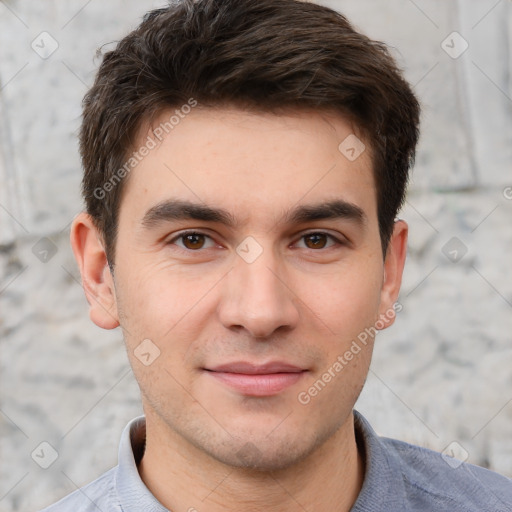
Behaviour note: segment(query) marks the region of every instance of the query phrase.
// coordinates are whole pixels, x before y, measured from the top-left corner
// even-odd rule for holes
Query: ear
[[[90,318],[98,326],[105,329],[112,329],[117,327],[119,323],[115,291],[113,278],[108,263],[101,236],[89,215],[82,211],[74,220],[71,227],[70,241],[75,258],[78,264],[86,297],[90,307]]]
[[[406,257],[408,230],[407,222],[400,220],[395,221],[392,235],[388,245],[384,263],[384,274],[379,311],[379,317],[378,326],[383,325],[382,329],[388,327],[394,323],[396,313],[401,310],[401,305],[396,304],[401,285],[403,271]]]

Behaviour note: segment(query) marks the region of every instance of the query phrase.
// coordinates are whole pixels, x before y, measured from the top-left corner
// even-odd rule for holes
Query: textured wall
[[[512,476],[512,276],[510,260],[512,249],[512,3],[506,0],[387,0],[342,0],[323,2],[346,13],[361,30],[392,45],[399,60],[424,105],[422,140],[407,204],[401,215],[411,226],[409,253],[400,300],[403,306],[394,327],[379,334],[370,376],[357,406],[380,433],[440,450],[449,446],[460,456]],[[139,392],[128,364],[120,332],[104,332],[89,322],[86,303],[68,241],[70,221],[81,208],[79,193],[80,170],[76,142],[81,100],[99,62],[93,58],[97,47],[115,40],[137,25],[143,12],[163,2],[78,0],[68,1],[0,0],[0,511],[33,511],[90,481],[115,464],[119,434],[128,420],[141,413]],[[39,443],[48,442],[59,454],[53,463],[53,449]]]

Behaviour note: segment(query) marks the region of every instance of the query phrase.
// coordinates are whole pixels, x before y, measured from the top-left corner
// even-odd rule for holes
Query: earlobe
[[[408,230],[407,222],[400,220],[396,220],[394,226],[393,232],[389,242],[384,263],[383,282],[381,293],[381,299],[379,311],[379,315],[380,325],[384,324],[384,328],[388,327],[393,324],[397,310],[395,306],[399,294],[406,257]]]
[[[88,213],[81,212],[74,220],[71,227],[70,241],[82,278],[82,283],[89,306],[91,320],[97,325],[105,329],[115,329],[119,324],[115,291],[113,279],[108,263],[101,236]]]

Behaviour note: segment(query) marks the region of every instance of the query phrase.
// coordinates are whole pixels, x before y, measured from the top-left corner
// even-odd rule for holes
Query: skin
[[[106,330],[121,326],[132,368],[140,386],[147,427],[146,451],[138,469],[145,484],[163,505],[172,510],[251,511],[334,510],[349,511],[363,483],[364,465],[355,440],[352,411],[367,376],[373,345],[373,339],[315,396],[305,405],[298,400],[298,394],[309,389],[349,348],[358,335],[388,313],[398,297],[406,251],[407,224],[397,221],[384,259],[378,227],[376,194],[369,147],[352,163],[337,148],[355,129],[339,115],[301,111],[276,114],[196,107],[131,172],[122,196],[114,275],[109,270],[102,240],[87,213],[79,214],[72,225],[71,242],[81,272],[92,321]],[[305,370],[296,383],[272,396],[249,396],[225,385],[203,368],[240,360],[262,363],[276,360],[289,362]],[[199,220],[166,220],[144,227],[142,221],[148,209],[169,198],[188,200],[227,210],[240,223],[235,227]],[[287,223],[282,214],[295,207],[341,199],[362,209],[364,222],[343,218]],[[161,352],[147,367],[134,354],[143,339],[150,339]],[[249,264],[235,250],[250,235],[263,250],[257,259]],[[176,237],[188,228],[208,235],[192,241]],[[141,145],[151,131],[147,125],[140,128]],[[330,234],[343,244],[325,235],[313,239],[304,235],[316,232]],[[381,326],[391,326],[394,317],[390,314]]]

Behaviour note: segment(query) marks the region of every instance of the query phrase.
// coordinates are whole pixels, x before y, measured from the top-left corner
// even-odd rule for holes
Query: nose
[[[223,288],[218,311],[220,320],[227,329],[245,329],[253,338],[268,338],[277,330],[289,330],[294,328],[299,321],[298,299],[293,292],[292,283],[288,282],[281,263],[271,249],[267,249],[254,261],[249,263],[242,258],[237,256],[233,268],[223,281]]]

